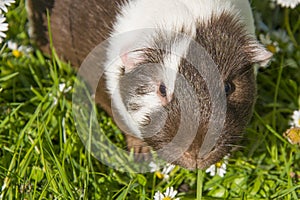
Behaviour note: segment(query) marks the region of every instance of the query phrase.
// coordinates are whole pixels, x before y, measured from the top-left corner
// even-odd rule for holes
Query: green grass
[[[182,199],[201,199],[300,199],[300,147],[289,143],[282,135],[290,127],[289,122],[292,111],[300,109],[300,6],[293,10],[279,8],[271,9],[268,2],[255,0],[253,4],[256,13],[257,29],[257,34],[270,35],[271,40],[278,43],[280,51],[275,54],[271,65],[267,68],[259,70],[257,78],[258,86],[258,96],[254,115],[246,131],[244,144],[242,149],[232,154],[228,162],[226,175],[222,178],[218,176],[211,177],[202,171],[198,173],[198,182],[203,184],[197,184],[197,172],[175,167],[167,181],[159,178],[156,173],[138,174],[118,171],[106,166],[93,157],[87,150],[82,143],[75,128],[76,124],[72,115],[72,96],[73,90],[64,93],[59,90],[59,85],[63,83],[68,87],[73,85],[77,74],[70,65],[62,62],[56,57],[48,58],[35,48],[31,54],[15,57],[8,48],[2,47],[0,62],[0,178],[0,199],[53,199],[152,199],[155,191],[163,191],[170,186],[179,191],[178,197]],[[7,16],[10,27],[7,39],[13,40],[19,44],[26,45],[30,44],[27,33],[26,14],[23,1],[12,6]],[[98,116],[101,128],[114,143],[118,144],[120,148],[125,148],[124,137],[111,120],[104,112],[98,109]],[[197,190],[203,192],[197,195]]]

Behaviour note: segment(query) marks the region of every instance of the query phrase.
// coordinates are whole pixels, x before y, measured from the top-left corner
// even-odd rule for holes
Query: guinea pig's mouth
[[[207,124],[205,121],[200,124],[196,134],[192,138],[190,132],[184,131],[171,136],[164,131],[156,133],[150,137],[145,137],[144,140],[162,159],[166,161],[183,167],[190,170],[199,169],[204,169],[208,167],[213,164],[218,162],[231,151],[231,148],[236,141],[237,140],[233,140],[231,135],[235,135],[234,138],[241,138],[236,136],[242,131],[240,129],[228,132],[226,128],[221,132],[217,139],[215,144],[210,147],[206,152],[202,150],[203,143],[207,134],[208,129],[205,124]],[[179,123],[173,123],[169,122],[165,124],[175,124],[171,127],[175,130],[178,130]]]
[[[182,154],[182,156],[175,161],[173,163],[181,166],[187,169],[193,170],[196,169],[205,169],[213,164],[218,162],[225,156],[230,152],[230,148],[229,148],[225,146],[229,146],[223,143],[225,142],[219,141],[218,141],[216,146],[207,154],[204,157],[200,158],[195,157],[194,153],[192,152],[187,151]]]

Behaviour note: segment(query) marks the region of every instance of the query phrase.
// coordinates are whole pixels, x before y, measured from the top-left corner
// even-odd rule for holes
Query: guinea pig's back
[[[108,37],[114,20],[119,8],[119,4],[121,4],[123,0],[91,0],[82,2],[81,0],[27,0],[26,3],[29,20],[29,30],[31,37],[39,47],[41,49],[45,52],[49,53],[49,38],[48,29],[47,10],[49,10],[51,29],[53,44],[58,55],[67,61],[70,61],[74,66],[79,67],[82,61],[95,46],[100,43]]]
[[[87,56],[96,46],[109,37],[110,32],[117,13],[123,0],[89,0],[85,1],[77,0],[27,0],[26,3],[29,21],[29,32],[30,36],[34,42],[44,53],[51,55],[50,48],[50,42],[48,28],[47,10],[49,11],[51,30],[51,34],[54,48],[58,56],[65,61],[70,62],[74,68],[78,68]],[[111,115],[110,98],[106,90],[105,76],[102,76],[98,83],[97,90],[95,96],[95,102],[101,105],[101,106],[107,113]],[[84,77],[87,82],[93,81],[93,73],[85,74]]]

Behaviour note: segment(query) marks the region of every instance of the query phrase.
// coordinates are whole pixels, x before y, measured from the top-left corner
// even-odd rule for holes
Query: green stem
[[[156,182],[156,175],[154,171],[153,175],[154,177],[153,178],[153,182],[151,195],[151,199],[153,199],[154,195],[155,188]]]
[[[203,188],[203,184],[205,172],[203,171],[204,170],[198,169],[197,174],[197,200],[201,200],[202,198]]]
[[[283,59],[282,57],[281,62],[278,74],[276,85],[274,97],[274,98],[273,102],[274,100],[273,114],[272,125],[274,129],[276,126],[276,119],[277,105],[278,99],[279,89],[281,81],[283,70]]]
[[[284,14],[284,21],[286,28],[286,29],[291,40],[296,47],[298,47],[298,44],[291,29],[290,23],[290,19],[289,15],[290,13],[290,9],[286,8]]]
[[[293,34],[295,34],[298,30],[300,26],[300,17],[299,15],[297,22],[296,23],[293,27]]]

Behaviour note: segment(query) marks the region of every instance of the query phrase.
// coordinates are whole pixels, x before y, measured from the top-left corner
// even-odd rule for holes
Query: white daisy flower
[[[300,127],[300,110],[296,111],[298,110],[294,111],[292,117],[292,121],[290,123],[291,126],[296,127]]]
[[[225,173],[226,175],[226,170],[228,162],[228,157],[226,156],[225,155],[224,160],[212,165],[207,169],[206,170],[205,172],[210,174],[210,176],[215,176],[216,174],[220,176],[220,177],[224,177]]]
[[[276,3],[283,7],[286,7],[294,9],[300,2],[300,0],[276,0]]]
[[[2,43],[4,38],[6,38],[6,34],[4,32],[8,30],[8,25],[9,24],[5,23],[6,19],[4,15],[2,14],[0,14],[0,43]]]
[[[263,35],[265,34],[261,34],[260,33],[259,38],[262,44],[264,44],[269,51],[274,54],[275,53],[279,52],[280,50],[279,45],[277,41],[272,41],[269,34]]]
[[[174,187],[169,187],[167,188],[165,193],[161,193],[160,191],[156,192],[154,196],[154,200],[180,200],[180,198],[175,198],[178,192],[177,191],[172,188]]]
[[[49,93],[49,98],[52,99],[53,103],[52,102],[52,106],[56,106],[58,104],[58,100],[61,94],[64,93],[64,94],[68,92],[72,89],[72,86],[66,87],[66,84],[64,83],[60,83],[58,87],[58,90],[56,95],[52,93]]]
[[[30,47],[24,46],[22,45],[18,46],[18,44],[10,40],[10,41],[7,42],[7,47],[12,51],[12,55],[16,57],[17,58],[23,55],[24,54],[26,55],[30,53],[31,51],[32,53],[32,48]]]
[[[158,178],[166,180],[169,179],[169,174],[172,172],[175,167],[175,165],[167,163],[165,167],[160,171],[160,166],[153,162],[150,162],[149,167],[151,168],[150,171],[151,172],[155,172],[155,173]]]
[[[166,180],[169,179],[169,175],[173,170],[175,167],[175,165],[171,164],[168,163],[163,169],[161,173],[162,174],[164,179]]]
[[[155,162],[151,161],[149,164],[150,169],[150,173],[151,171],[152,173],[160,170],[159,164],[158,166]]]
[[[68,92],[73,88],[70,86],[66,88],[66,84],[64,83],[60,83],[59,86],[59,91],[62,93],[66,93]]]
[[[11,6],[12,3],[15,3],[15,0],[0,0],[0,13],[2,13],[2,11],[7,12],[8,12],[8,11],[7,7]]]
[[[0,0],[0,13],[2,13],[2,11],[7,12],[7,10],[8,12],[7,7],[11,6],[12,3],[15,3],[15,0]]]

